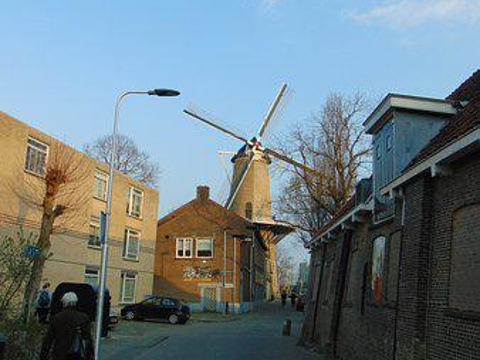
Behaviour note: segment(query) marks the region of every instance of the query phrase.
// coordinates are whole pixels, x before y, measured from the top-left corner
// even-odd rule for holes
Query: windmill
[[[230,191],[225,207],[255,222],[269,222],[273,221],[271,208],[270,179],[268,167],[271,163],[273,157],[294,166],[310,172],[315,172],[311,168],[271,148],[263,146],[262,141],[266,131],[287,90],[287,84],[283,83],[281,87],[262,122],[256,135],[249,140],[233,131],[232,131],[210,119],[190,109],[184,109],[184,113],[206,124],[243,143],[243,145],[231,159],[234,168]]]
[[[276,266],[276,252],[275,245],[285,236],[294,230],[291,226],[275,220],[272,215],[271,202],[269,167],[272,161],[272,156],[288,164],[309,172],[316,173],[313,169],[277,151],[265,146],[261,142],[270,123],[287,91],[287,84],[283,83],[261,124],[255,136],[250,139],[246,138],[191,109],[184,109],[184,113],[202,122],[243,143],[243,145],[232,158],[233,168],[233,175],[231,180],[230,193],[225,204],[226,208],[250,220],[257,225],[259,234],[263,238],[269,249],[268,262],[271,270],[270,289],[272,295],[278,295],[277,273]]]

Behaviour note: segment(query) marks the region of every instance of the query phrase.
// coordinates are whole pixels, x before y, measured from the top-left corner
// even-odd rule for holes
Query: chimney
[[[202,185],[197,187],[197,199],[201,201],[205,201],[209,199],[209,194],[210,190],[208,186],[207,186]]]

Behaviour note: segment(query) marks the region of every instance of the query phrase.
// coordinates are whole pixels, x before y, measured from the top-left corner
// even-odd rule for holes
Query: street
[[[246,315],[238,315],[230,317],[217,314],[194,314],[192,321],[184,325],[173,326],[165,323],[147,322],[122,322],[102,344],[102,360],[177,360],[184,359],[207,360],[253,360],[257,359],[268,360],[307,360],[322,359],[319,355],[300,346],[296,346],[300,332],[303,313],[295,312],[287,305],[284,310],[279,303],[272,303],[263,305],[254,312]],[[282,336],[282,329],[283,321],[287,318],[292,319],[292,333],[290,337]]]

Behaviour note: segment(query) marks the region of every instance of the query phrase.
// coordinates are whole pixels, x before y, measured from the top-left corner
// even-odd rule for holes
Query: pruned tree
[[[139,149],[136,143],[130,138],[124,135],[120,134],[117,138],[115,165],[116,170],[128,175],[149,186],[157,186],[160,171],[158,165],[152,162],[149,155]],[[90,156],[108,165],[110,164],[110,157],[113,139],[113,135],[108,135],[99,138],[92,142],[84,145],[84,151]]]
[[[298,125],[290,132],[279,140],[279,146],[284,153],[299,159],[305,164],[316,170],[318,174],[313,174],[297,168],[287,170],[290,174],[276,203],[276,211],[297,227],[300,239],[305,242],[323,226],[345,203],[352,194],[360,173],[369,162],[370,148],[366,141],[364,131],[361,125],[369,107],[365,95],[358,93],[350,97],[339,94],[333,94],[328,97],[319,114],[313,114],[306,124]]]
[[[38,254],[33,260],[31,271],[25,290],[25,314],[29,317],[32,313],[32,306],[35,295],[40,286],[46,260],[50,257],[51,237],[54,231],[68,223],[69,227],[74,227],[76,221],[81,225],[87,221],[88,203],[90,192],[86,182],[91,174],[90,163],[84,155],[56,141],[50,145],[42,176],[36,176],[26,175],[23,186],[11,185],[11,189],[16,194],[20,201],[41,218],[38,235],[34,244],[38,249]]]

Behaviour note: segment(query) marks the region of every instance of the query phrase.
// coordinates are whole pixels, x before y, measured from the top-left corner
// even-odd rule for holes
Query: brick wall
[[[480,257],[471,255],[479,254],[479,219],[480,188],[479,184],[480,164],[480,159],[477,153],[460,162],[458,166],[454,167],[452,176],[436,179],[434,186],[434,212],[432,232],[432,252],[429,303],[427,321],[427,359],[453,360],[478,359],[480,355],[480,315],[478,311],[478,305],[480,301],[478,294],[478,277],[473,278],[472,274],[477,274],[480,267]],[[471,299],[477,300],[472,304]]]

